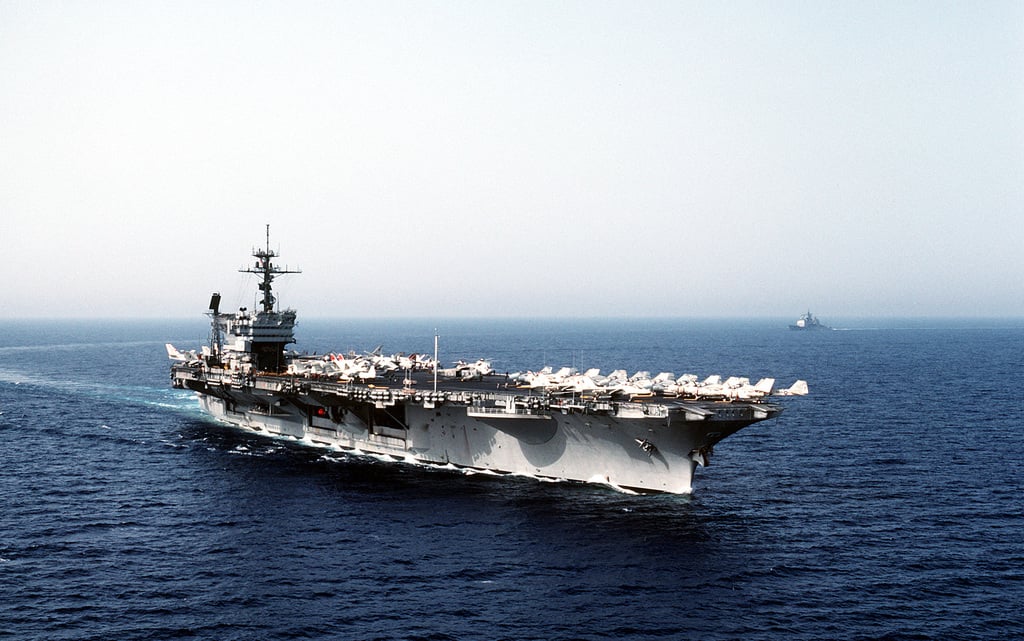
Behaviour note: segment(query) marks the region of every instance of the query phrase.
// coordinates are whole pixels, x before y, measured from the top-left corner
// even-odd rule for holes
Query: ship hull
[[[196,391],[202,409],[211,416],[243,430],[298,441],[308,446],[372,455],[398,461],[599,484],[641,492],[690,493],[697,464],[707,464],[714,443],[757,420],[767,418],[766,409],[740,404],[714,414],[681,412],[651,416],[639,404],[618,404],[609,411],[593,412],[574,406],[561,409],[549,406],[512,413],[490,407],[458,403],[437,403],[426,394],[388,403],[359,401],[315,390],[282,395],[256,386],[211,385],[191,380],[187,386]]]
[[[173,386],[195,391],[205,412],[238,428],[316,446],[408,462],[601,484],[646,492],[690,493],[696,466],[708,464],[714,444],[748,425],[778,415],[783,408],[761,400],[770,394],[774,379],[765,378],[752,386],[746,378],[712,376],[699,384],[693,374],[677,381],[667,372],[650,379],[649,372],[638,372],[627,380],[624,369],[601,378],[597,369],[578,375],[570,368],[501,375],[484,359],[440,370],[436,339],[433,359],[419,354],[382,354],[379,348],[364,355],[331,353],[321,356],[285,352],[286,346],[294,342],[295,310],[277,308],[271,284],[278,275],[298,273],[273,263],[278,254],[270,249],[269,224],[266,247],[252,250],[255,264],[239,271],[260,276],[261,301],[256,311],[220,312],[220,293],[212,293],[208,315],[211,319],[210,343],[200,351],[182,352],[167,343]]]

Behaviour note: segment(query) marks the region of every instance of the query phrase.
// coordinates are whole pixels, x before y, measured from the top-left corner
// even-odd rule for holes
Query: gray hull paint
[[[287,403],[266,412],[267,403],[252,403],[242,395],[233,395],[230,399],[199,393],[201,407],[212,416],[240,428],[277,437],[286,437],[317,447],[393,457],[404,461],[594,483],[651,492],[690,493],[697,458],[692,451],[709,446],[750,422],[686,421],[674,425],[664,418],[619,418],[615,416],[551,412],[549,418],[485,417],[470,416],[465,406],[426,407],[412,404],[405,405],[405,428],[367,425],[353,412],[346,412],[340,420],[316,416],[308,417]]]

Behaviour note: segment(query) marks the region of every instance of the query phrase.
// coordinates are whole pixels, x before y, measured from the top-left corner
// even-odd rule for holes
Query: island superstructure
[[[220,294],[212,294],[208,315],[211,319],[210,342],[198,351],[183,352],[168,344],[173,386],[194,391],[205,413],[243,430],[296,440],[308,445],[396,461],[601,484],[642,492],[689,493],[697,465],[707,465],[717,443],[745,426],[778,416],[783,407],[766,399],[773,394],[774,379],[763,379],[752,385],[747,378],[683,375],[615,372],[605,376],[598,370],[578,371],[568,368],[509,374],[495,372],[486,359],[440,369],[436,356],[381,353],[305,355],[287,349],[295,340],[296,310],[279,308],[271,287],[276,276],[297,272],[274,264],[278,254],[270,249],[268,225],[266,248],[253,249],[254,265],[239,271],[258,275],[261,298],[257,310],[220,311]],[[774,395],[807,394],[806,382],[799,381]]]

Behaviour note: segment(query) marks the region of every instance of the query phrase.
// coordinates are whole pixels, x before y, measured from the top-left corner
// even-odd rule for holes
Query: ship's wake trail
[[[98,400],[119,402],[137,406],[149,406],[192,414],[201,414],[191,391],[152,386],[132,385],[114,385],[77,379],[61,379],[9,369],[0,369],[0,384],[28,390],[33,389],[45,394],[58,394]]]

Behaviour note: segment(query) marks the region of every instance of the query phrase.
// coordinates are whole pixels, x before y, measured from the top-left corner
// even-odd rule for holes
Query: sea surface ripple
[[[604,320],[572,321],[307,321],[300,324],[298,349],[311,351],[431,351],[438,324],[444,359],[489,357],[499,369],[536,369],[544,365],[637,369],[809,380],[811,396],[789,400],[781,418],[750,427],[720,444],[689,496],[636,496],[607,488],[386,464],[236,432],[201,415],[191,394],[170,388],[164,342],[196,348],[206,335],[199,321],[1,321],[0,333],[0,636],[20,640],[267,639],[911,639],[1024,639],[1024,480],[1023,321],[864,321],[844,332],[788,332],[784,321]]]

